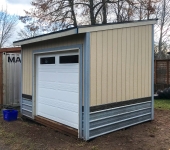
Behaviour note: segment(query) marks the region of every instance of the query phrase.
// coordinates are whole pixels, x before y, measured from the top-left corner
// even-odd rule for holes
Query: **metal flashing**
[[[93,32],[106,30],[117,29],[121,28],[134,27],[139,26],[150,25],[154,24],[158,21],[154,20],[148,20],[146,21],[136,21],[123,23],[109,24],[98,26],[84,27],[80,27],[79,30],[78,34],[79,33]]]
[[[84,43],[85,43],[84,46],[83,56],[84,56],[83,62],[84,68],[83,66],[84,76],[84,83],[83,81],[84,89],[84,125],[83,123],[84,131],[83,129],[84,133],[84,135],[83,133],[84,138],[86,141],[89,140],[89,125],[90,119],[89,121],[90,113],[90,33],[86,33],[86,35]]]
[[[152,107],[151,101],[147,101],[149,102],[144,102],[130,105],[119,107],[118,107],[111,109],[107,109],[104,111],[99,111],[91,113],[90,114],[90,118],[89,135],[89,139],[108,133],[121,129],[137,124],[147,121],[151,120],[151,105]]]
[[[53,32],[49,34],[46,34],[39,36],[31,38],[30,38],[23,40],[13,42],[14,47],[15,46],[18,46],[28,44],[37,42],[44,41],[56,38],[58,38],[71,35],[77,34],[77,29],[74,28],[74,29],[60,31],[58,32]]]

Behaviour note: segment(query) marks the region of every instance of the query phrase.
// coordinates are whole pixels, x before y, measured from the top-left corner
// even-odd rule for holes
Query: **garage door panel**
[[[52,82],[56,81],[56,76],[57,78],[56,73],[57,72],[46,72],[42,71],[44,72],[39,72],[39,81],[46,81],[51,82],[54,81]]]
[[[65,91],[58,91],[58,100],[71,103],[76,104],[78,104],[78,93],[69,92]]]
[[[78,80],[76,79],[79,79],[79,74],[77,73],[58,73],[58,77],[57,75],[58,79],[58,81],[61,83],[75,84],[76,82],[78,85]]]
[[[39,103],[38,112],[39,112],[38,115],[41,115],[50,119],[54,119],[54,121],[56,117],[55,116],[56,112],[56,108],[53,106],[43,104]]]
[[[39,88],[38,96],[48,98],[55,99],[56,97],[56,93],[57,91],[56,90],[43,88]]]
[[[78,124],[78,113],[69,111],[64,109],[60,109],[60,107],[57,112],[57,118],[62,120],[68,122],[75,124]]]
[[[57,105],[56,105],[58,108],[72,112],[74,112],[78,113],[77,107],[78,109],[78,104],[71,103],[58,100],[57,101]]]
[[[43,65],[39,65],[38,70],[41,71],[48,72],[52,72],[56,71],[56,65],[47,65],[49,66]]]
[[[56,83],[51,81],[50,82],[46,81],[39,81],[38,85],[39,87],[40,88],[53,89],[55,90],[57,87]]]
[[[55,120],[56,117],[54,116],[52,116],[48,114],[44,113],[44,110],[43,112],[39,112],[39,114],[37,115],[42,116],[51,120]]]
[[[71,120],[71,122],[64,120],[63,120],[60,118],[58,118],[58,122],[59,122],[65,125],[70,126],[76,129],[78,129],[78,124],[77,123],[73,123]]]
[[[53,106],[53,107],[57,105],[57,103],[56,99],[54,99],[42,97],[41,98],[39,95],[38,100],[39,103],[51,106]]]
[[[78,66],[76,69],[75,66],[73,70],[73,68],[66,68],[68,67],[64,68],[65,69],[61,68],[63,69],[59,68],[57,69],[58,73],[78,73],[79,71],[78,70]]]
[[[58,83],[57,90],[62,91],[73,92],[78,93],[78,84],[74,84],[62,83]]]
[[[37,86],[36,106],[37,110],[36,114],[41,116],[52,120],[69,126],[78,129],[79,103],[79,64],[74,62],[67,61],[65,58],[65,62],[61,61],[60,63],[59,58],[61,54],[62,53],[57,53],[59,54],[53,54],[53,58],[55,55],[55,63],[53,60],[53,64],[50,64],[50,60],[48,65],[47,63],[46,65],[47,61],[40,63],[40,59],[43,60],[42,58],[49,59],[47,58],[52,56],[50,55],[45,56],[47,55],[38,56],[39,61],[36,62],[38,62],[36,70],[37,72],[37,82],[36,86]],[[65,55],[69,55],[66,52]]]

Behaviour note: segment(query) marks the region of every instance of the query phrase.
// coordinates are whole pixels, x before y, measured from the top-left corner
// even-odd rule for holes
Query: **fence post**
[[[157,61],[155,59],[155,70],[154,68],[155,74],[155,84],[157,84]]]

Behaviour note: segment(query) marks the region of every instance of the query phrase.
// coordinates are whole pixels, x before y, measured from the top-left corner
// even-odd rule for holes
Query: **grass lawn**
[[[170,99],[155,99],[154,102],[154,107],[157,109],[166,110],[170,110]]]

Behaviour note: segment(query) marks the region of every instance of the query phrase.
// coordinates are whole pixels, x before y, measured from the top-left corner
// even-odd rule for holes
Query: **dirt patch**
[[[151,149],[158,150],[170,150],[170,111],[166,110],[155,110],[155,121],[148,122],[138,125],[122,130],[105,135],[94,139],[88,142],[85,142],[81,140],[65,135],[47,127],[35,123],[31,121],[27,121],[20,119],[16,121],[12,122],[7,122],[3,120],[1,115],[0,122],[0,149],[7,150],[16,150],[20,149],[25,150],[80,150],[104,150],[102,149],[109,150],[111,149],[116,150],[137,150],[135,149],[142,150],[147,150]]]

